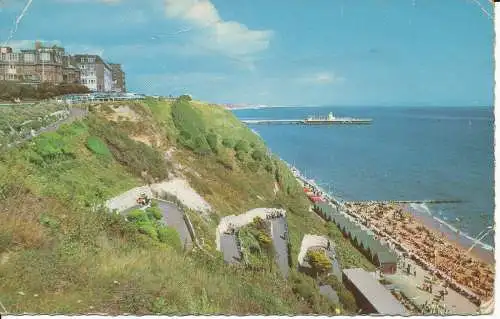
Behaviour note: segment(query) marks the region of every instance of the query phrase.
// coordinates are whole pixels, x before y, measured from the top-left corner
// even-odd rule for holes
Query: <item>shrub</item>
[[[158,207],[159,206],[154,207],[152,206],[148,208],[147,207],[146,212],[147,216],[152,220],[161,220],[163,217],[163,215],[161,211]]]
[[[178,98],[173,104],[171,109],[172,117],[175,127],[179,130],[181,135],[179,139],[182,145],[191,149],[197,148],[192,144],[196,138],[196,137],[202,135],[204,140],[205,132],[205,126],[203,118],[195,108],[190,104],[188,99]]]
[[[294,273],[292,276],[292,291],[296,294],[303,298],[308,302],[311,303],[314,297],[317,293],[318,288],[315,282],[312,278],[308,277],[301,273]]]
[[[244,140],[239,140],[236,144],[234,148],[235,151],[239,153],[239,152],[246,153],[249,151],[249,147],[246,141]]]
[[[14,242],[12,232],[8,232],[2,231],[4,232],[0,232],[0,253],[4,253],[3,252],[8,250]]]
[[[322,274],[327,272],[331,269],[332,265],[330,260],[326,255],[324,251],[320,250],[309,250],[306,255],[307,260],[308,260],[311,265],[318,273]]]
[[[211,153],[211,149],[206,139],[203,135],[198,135],[200,136],[196,136],[194,140],[194,151],[196,154],[203,155],[207,155]]]
[[[241,152],[237,152],[236,155],[236,157],[239,161],[244,162],[246,159],[246,155],[245,153],[240,151]]]
[[[184,95],[179,96],[178,100],[181,101],[188,101],[186,102],[192,101],[192,99],[190,95],[188,95],[184,94]]]
[[[234,146],[234,144],[233,140],[232,140],[228,138],[224,138],[222,141],[222,145],[226,147],[227,148],[233,148]]]
[[[160,242],[167,244],[172,247],[179,251],[182,250],[182,244],[179,233],[178,233],[176,229],[166,226],[159,226],[157,230],[158,234],[158,238]]]
[[[90,136],[87,140],[87,145],[86,143],[87,148],[95,154],[98,155],[104,156],[106,157],[111,156],[111,153],[108,148],[106,144],[99,138],[95,136]]]
[[[151,222],[152,221],[146,220],[148,221],[141,221],[136,223],[137,227],[138,225],[138,230],[142,233],[147,235],[153,239],[156,240],[158,240],[158,234],[156,225]]]
[[[266,153],[261,150],[254,150],[251,155],[254,160],[257,161],[262,161],[265,157]]]
[[[211,133],[207,135],[206,139],[212,151],[216,154],[218,153],[218,135],[213,133]]]
[[[259,163],[254,161],[251,161],[246,164],[247,169],[251,172],[255,173],[258,172],[258,171],[260,167]]]
[[[266,233],[262,232],[258,235],[258,240],[260,244],[264,246],[268,246],[270,245],[272,241],[270,237]]]
[[[60,224],[57,220],[51,217],[46,214],[42,214],[40,217],[40,222],[41,224],[54,230],[59,228]]]
[[[326,284],[330,285],[337,293],[339,297],[339,300],[342,305],[344,309],[350,313],[356,313],[358,309],[357,303],[355,298],[351,291],[350,291],[338,280],[336,276],[328,276],[326,280]]]
[[[134,209],[136,210],[133,210],[127,214],[127,219],[132,222],[144,222],[149,221],[149,219],[147,213],[142,210],[138,209]]]
[[[62,160],[75,157],[72,151],[59,134],[55,132],[51,132],[40,136],[35,139],[35,144],[33,148],[34,152],[36,152],[38,156],[33,156],[33,158],[36,163],[40,160],[45,164],[55,161]]]

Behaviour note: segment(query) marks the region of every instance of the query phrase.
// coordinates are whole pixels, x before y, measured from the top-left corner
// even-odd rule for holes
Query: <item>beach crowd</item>
[[[363,224],[377,231],[381,236],[388,239],[395,244],[398,249],[406,251],[409,257],[438,277],[450,283],[450,287],[466,295],[476,303],[490,299],[493,295],[494,285],[494,267],[468,254],[465,248],[449,240],[441,233],[430,229],[418,221],[398,204],[380,203],[358,203],[354,204],[346,203],[347,210],[359,216]]]

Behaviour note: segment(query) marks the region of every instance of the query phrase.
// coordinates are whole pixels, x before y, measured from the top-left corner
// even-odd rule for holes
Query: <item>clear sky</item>
[[[465,106],[493,104],[493,20],[488,16],[493,14],[493,7],[487,0],[196,0],[33,0],[10,43],[13,47],[30,47],[36,39],[59,43],[73,53],[100,53],[107,61],[124,64],[130,91],[162,95],[189,93],[199,99],[216,102],[279,105],[414,105]],[[8,37],[16,19],[28,0],[0,0],[0,39],[3,43]]]

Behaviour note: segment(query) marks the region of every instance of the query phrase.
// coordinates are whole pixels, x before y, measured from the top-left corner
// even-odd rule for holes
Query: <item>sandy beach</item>
[[[452,241],[442,233],[430,227],[428,223],[424,222],[424,218],[417,218],[407,210],[403,209],[402,205],[394,204],[370,203],[346,203],[346,207],[350,212],[360,216],[362,222],[370,228],[376,228],[382,231],[381,237],[392,238],[399,245],[419,259],[424,261],[437,270],[438,275],[449,278],[461,285],[474,294],[482,301],[488,300],[493,296],[494,288],[494,267],[492,263],[488,263],[471,254],[467,254],[465,248],[455,241]]]

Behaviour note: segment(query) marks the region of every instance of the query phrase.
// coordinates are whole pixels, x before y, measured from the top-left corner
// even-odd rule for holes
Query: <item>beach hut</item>
[[[388,251],[387,248],[388,247],[383,246],[379,241],[375,240],[374,240],[369,243],[370,247],[369,248],[369,256],[371,261],[375,264],[377,264],[376,261],[376,257],[378,253]]]
[[[382,273],[387,274],[393,274],[396,272],[397,268],[397,256],[393,253],[388,250],[384,251],[382,251],[377,253],[375,256],[375,264],[378,266]]]
[[[327,218],[331,218],[331,214],[329,211],[329,207],[327,203],[325,202],[316,202],[314,206],[314,210],[322,217],[325,219],[329,220],[331,220]]]

